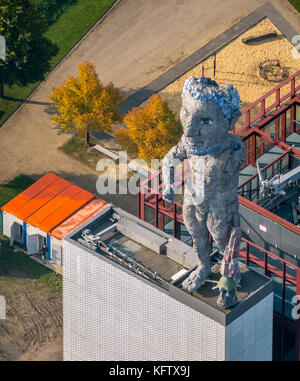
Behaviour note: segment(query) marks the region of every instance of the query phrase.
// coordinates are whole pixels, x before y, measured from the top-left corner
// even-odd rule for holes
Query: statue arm
[[[162,174],[163,182],[164,186],[163,197],[166,201],[173,202],[174,196],[175,169],[178,164],[183,161],[187,158],[184,146],[183,138],[182,137],[178,144],[171,149],[165,156],[162,162]]]
[[[237,136],[234,136],[234,140],[232,143],[230,159],[228,161],[226,166],[225,171],[229,176],[233,176],[240,171],[242,163],[244,162],[245,158],[245,149],[244,144],[241,139]]]

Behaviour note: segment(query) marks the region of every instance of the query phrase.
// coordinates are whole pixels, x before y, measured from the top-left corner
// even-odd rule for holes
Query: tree
[[[111,132],[114,123],[122,120],[122,116],[120,112],[120,105],[123,100],[123,97],[118,89],[114,87],[110,82],[106,87],[100,82],[93,64],[84,61],[78,68],[78,77],[69,76],[62,86],[53,89],[50,98],[60,114],[52,117],[52,118],[64,131],[75,130],[80,134],[86,133],[87,143],[89,145],[89,134],[92,130],[99,131]]]
[[[169,107],[168,102],[157,95],[153,95],[149,98],[148,105],[139,109],[133,108],[129,113],[125,115],[124,120],[126,127],[122,127],[115,131],[115,136],[119,144],[131,154],[138,156],[140,158],[148,161],[152,159],[162,159],[167,152],[178,142],[182,134],[182,127],[180,122]]]
[[[43,36],[47,28],[46,23],[39,17],[35,6],[28,0],[0,0],[0,35],[5,36],[6,46],[6,58],[0,61],[0,97],[4,97],[4,84],[11,85],[16,83],[19,85],[24,86],[35,81],[42,80],[44,76],[50,69],[50,58],[57,53],[58,49],[52,42]]]
[[[38,3],[37,8],[39,14],[41,18],[45,20],[48,25],[50,25],[55,22],[60,15],[71,5],[77,2],[77,0],[43,0],[42,2]]]

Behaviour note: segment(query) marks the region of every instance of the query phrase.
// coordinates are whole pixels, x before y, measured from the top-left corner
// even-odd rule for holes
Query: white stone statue
[[[178,165],[178,161],[188,160],[190,173],[191,174],[185,185],[183,209],[183,217],[185,225],[192,237],[195,254],[197,258],[198,266],[183,283],[184,287],[191,291],[198,289],[210,272],[210,255],[212,251],[212,246],[209,242],[209,233],[210,233],[220,252],[223,253],[229,241],[232,228],[239,226],[238,204],[237,191],[239,172],[245,156],[244,145],[239,136],[230,133],[240,115],[240,100],[238,92],[232,85],[228,84],[220,86],[213,80],[204,77],[200,78],[191,77],[185,81],[182,96],[182,105],[180,113],[180,118],[183,128],[183,135],[179,143],[170,150],[164,158],[162,170],[164,186],[163,196],[165,200],[172,202],[174,197],[174,168]],[[235,274],[237,282],[239,274]]]

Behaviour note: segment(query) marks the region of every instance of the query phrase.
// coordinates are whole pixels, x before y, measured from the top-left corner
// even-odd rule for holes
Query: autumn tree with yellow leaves
[[[106,132],[111,132],[113,124],[123,119],[120,110],[120,105],[123,100],[123,97],[118,89],[110,82],[106,87],[100,82],[93,64],[84,62],[78,66],[78,77],[69,76],[65,82],[59,87],[53,89],[50,98],[59,114],[50,118],[65,131],[76,130],[80,136],[86,134],[87,144],[89,144],[89,135],[91,131]]]
[[[149,99],[148,103],[145,107],[139,108],[133,108],[129,113],[125,115],[124,120],[126,127],[122,127],[115,131],[114,135],[120,145],[131,154],[147,161],[154,159],[162,159],[167,152],[178,142],[182,134],[182,127],[180,122],[168,105],[168,102],[157,95],[152,95]]]

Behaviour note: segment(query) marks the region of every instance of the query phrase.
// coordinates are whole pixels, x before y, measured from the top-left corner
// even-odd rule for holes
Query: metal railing
[[[245,115],[245,123],[239,128],[235,129],[235,133],[239,134],[243,133],[249,129],[251,125],[260,121],[264,119],[268,115],[275,111],[286,102],[292,99],[297,93],[300,89],[300,85],[296,86],[296,80],[300,75],[300,70],[283,81],[256,101],[244,109],[242,111],[242,115]],[[282,88],[287,85],[290,85],[290,90],[287,94],[283,95],[281,94]],[[266,107],[267,100],[275,96],[275,100],[272,104]],[[250,115],[254,112],[258,105],[261,110],[253,115]]]

